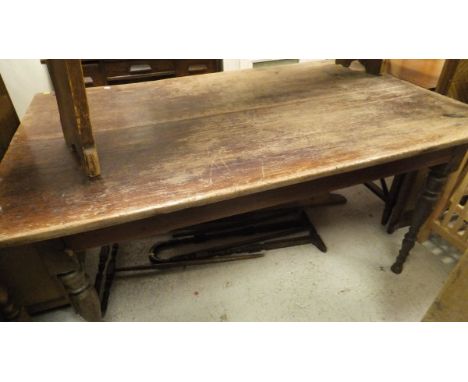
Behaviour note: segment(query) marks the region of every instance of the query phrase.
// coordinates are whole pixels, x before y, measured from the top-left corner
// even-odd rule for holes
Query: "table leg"
[[[0,315],[7,321],[30,321],[30,318],[24,307],[20,307],[15,304],[11,299],[11,297],[8,292],[6,288],[2,285],[0,285]]]
[[[50,273],[56,275],[59,280],[63,285],[73,306],[79,315],[88,321],[101,321],[102,316],[101,314],[100,301],[96,291],[84,269],[84,262],[85,252],[76,252],[65,248],[63,243],[59,240],[40,243],[35,245]]]
[[[452,168],[452,163],[438,165],[431,168],[425,185],[416,205],[409,230],[404,237],[400,251],[391,269],[394,273],[399,274],[402,272],[404,264],[411,250],[415,244],[419,230],[431,213],[446,181],[448,175]]]
[[[88,321],[101,321],[101,314],[100,301],[96,291],[93,285],[91,285],[89,277],[85,272],[81,263],[77,269],[67,273],[58,275],[59,280],[62,282],[73,306],[77,312],[79,314]]]

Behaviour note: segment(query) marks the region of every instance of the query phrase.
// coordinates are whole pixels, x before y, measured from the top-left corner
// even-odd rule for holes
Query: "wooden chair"
[[[368,60],[359,60],[364,66],[372,68],[374,73],[385,72],[420,86],[468,103],[468,65],[463,62],[468,60],[384,60],[379,63],[374,60],[371,64],[364,62]],[[397,229],[409,225],[417,197],[421,191],[427,179],[428,169],[396,175],[389,188],[384,179],[379,179],[380,186],[371,181],[363,184],[384,202],[385,206],[382,216],[381,223],[387,227],[387,232],[391,234]],[[346,66],[350,65],[350,60],[337,60],[337,64],[345,61]]]
[[[468,231],[466,228],[468,217],[468,207],[466,203],[468,196],[468,154],[466,154],[457,171],[450,176],[439,202],[435,206],[433,211],[421,229],[418,238],[421,243],[428,239],[431,233],[435,233],[439,235],[463,253],[467,252],[468,244]],[[446,60],[436,91],[460,100],[464,102],[468,102],[468,60]]]
[[[468,231],[467,227],[468,213],[468,206],[466,202],[468,197],[468,155],[467,153],[457,171],[450,176],[443,193],[439,201],[436,205],[432,213],[422,228],[418,237],[419,242],[423,242],[427,240],[431,233],[436,233],[464,254],[468,248]]]
[[[20,123],[18,117],[3,81],[0,75],[0,160],[2,159],[16,130]]]

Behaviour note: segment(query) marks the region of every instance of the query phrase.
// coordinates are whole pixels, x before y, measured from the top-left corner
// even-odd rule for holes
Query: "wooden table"
[[[83,270],[83,253],[88,248],[150,236],[188,225],[280,204],[367,181],[428,166],[432,167],[428,183],[419,201],[412,225],[392,270],[398,274],[415,240],[417,232],[431,208],[448,174],[460,160],[468,145],[468,106],[386,75],[375,76],[334,65],[317,65],[310,63],[287,66],[222,73],[153,82],[87,89],[89,108],[101,163],[101,176],[91,181],[82,172],[63,140],[55,98],[47,93],[35,96],[0,167],[0,245],[3,251],[27,247],[38,252],[64,286],[77,310],[89,320],[100,319],[98,298]]]

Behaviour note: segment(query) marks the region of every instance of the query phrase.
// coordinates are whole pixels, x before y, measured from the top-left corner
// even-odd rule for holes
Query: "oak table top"
[[[134,221],[144,218],[295,184],[441,149],[468,143],[468,106],[387,75],[375,76],[332,64],[319,66],[308,63],[269,68],[218,73],[152,82],[87,89],[91,120],[100,157],[102,176],[90,181],[80,170],[63,139],[55,97],[51,94],[39,94],[35,96],[0,166],[0,246],[19,245]]]

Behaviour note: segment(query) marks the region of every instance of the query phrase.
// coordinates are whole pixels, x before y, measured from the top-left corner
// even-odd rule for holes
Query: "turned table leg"
[[[444,185],[448,175],[452,168],[451,163],[433,166],[430,171],[424,188],[417,202],[412,218],[410,227],[403,240],[401,248],[395,262],[392,266],[391,269],[394,273],[399,274],[402,272],[404,264],[411,250],[415,244],[419,230],[431,213],[436,201],[437,201]]]
[[[58,277],[64,286],[67,292],[71,302],[78,314],[88,321],[101,321],[101,314],[100,301],[95,288],[91,284],[88,276],[84,271],[82,262],[79,262],[79,265],[77,269],[63,274],[59,274]]]
[[[55,274],[63,285],[76,312],[88,321],[101,321],[102,317],[99,298],[96,291],[84,269],[84,252],[76,252],[65,248],[59,239],[55,241],[45,242],[35,245],[51,274]]]
[[[15,304],[11,299],[11,297],[8,292],[6,288],[2,285],[0,285],[0,313],[3,318],[7,321],[30,321],[30,318],[24,307],[20,307]]]

